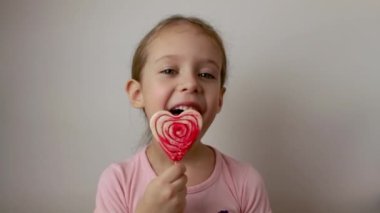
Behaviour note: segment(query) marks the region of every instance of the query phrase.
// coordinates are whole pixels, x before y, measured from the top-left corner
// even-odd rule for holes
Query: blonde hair
[[[198,28],[206,35],[215,42],[220,50],[222,56],[221,77],[221,88],[225,84],[227,72],[227,59],[225,50],[223,42],[221,38],[214,28],[209,24],[205,21],[199,18],[195,17],[187,17],[180,15],[174,15],[165,19],[160,22],[150,31],[149,31],[141,41],[136,49],[133,57],[132,66],[131,78],[135,80],[140,81],[141,75],[142,70],[146,62],[147,56],[148,55],[147,48],[148,44],[153,40],[158,33],[167,27],[174,24],[183,23],[187,23],[192,25]]]

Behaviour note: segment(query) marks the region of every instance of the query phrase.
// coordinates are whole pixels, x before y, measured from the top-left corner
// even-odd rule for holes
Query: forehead
[[[207,34],[204,30],[199,27],[189,23],[185,23],[174,23],[164,27],[157,32],[152,38],[147,47],[147,51],[148,59],[153,59],[157,57],[162,57],[162,55],[168,54],[172,55],[191,54],[195,55],[201,58],[209,58],[222,63],[222,56],[221,49],[218,45],[214,38]]]

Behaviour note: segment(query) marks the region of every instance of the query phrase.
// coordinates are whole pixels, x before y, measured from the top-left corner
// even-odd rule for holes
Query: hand
[[[187,177],[185,174],[186,169],[185,166],[179,163],[176,163],[163,172],[163,173],[149,183],[145,191],[143,196],[137,205],[136,213],[149,213],[153,212],[158,213],[183,213],[185,208],[186,200],[186,189]]]

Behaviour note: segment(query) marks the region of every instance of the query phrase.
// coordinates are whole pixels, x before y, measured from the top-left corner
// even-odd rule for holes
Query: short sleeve
[[[120,166],[116,164],[112,164],[104,171],[100,177],[96,197],[96,204],[94,212],[97,213],[128,213],[128,209],[125,198],[125,191],[123,188],[124,178],[122,170]]]
[[[242,193],[242,207],[243,213],[272,213],[264,181],[260,174],[255,170],[251,167],[248,167],[245,177],[244,185]]]

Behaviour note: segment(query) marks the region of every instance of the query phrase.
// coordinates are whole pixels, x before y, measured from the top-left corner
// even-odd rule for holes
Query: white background
[[[130,74],[131,55],[142,36],[161,19],[175,13],[200,16],[215,26],[224,38],[229,58],[229,76],[224,107],[203,141],[241,160],[250,162],[264,176],[274,212],[287,213],[380,213],[380,10],[380,2],[375,0],[283,0],[223,1],[217,0],[171,1],[81,0],[61,1],[37,0],[33,1],[1,0],[0,8],[0,213],[15,212],[89,212],[93,211],[97,181],[104,168],[112,162],[127,158],[133,154],[146,127],[142,113],[131,108],[124,92],[124,85]]]

